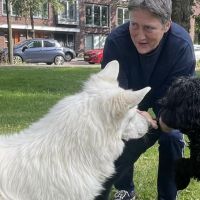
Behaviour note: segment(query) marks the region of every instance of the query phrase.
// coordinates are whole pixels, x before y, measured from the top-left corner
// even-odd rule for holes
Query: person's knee
[[[176,142],[183,144],[184,144],[183,134],[179,131],[177,130],[175,130],[169,133],[161,133],[159,140],[159,143],[160,145],[164,143],[178,143]]]
[[[174,131],[171,133],[162,133],[159,139],[159,148],[160,158],[167,160],[175,160],[181,157],[182,157],[183,153],[184,144],[183,135],[178,131]]]

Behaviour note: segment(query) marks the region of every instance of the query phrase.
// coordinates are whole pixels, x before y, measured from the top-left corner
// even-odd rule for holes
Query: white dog
[[[0,137],[0,193],[3,199],[10,200],[93,200],[103,189],[102,185],[115,172],[114,165],[114,161],[119,157],[123,150],[124,145],[122,138],[126,139],[142,137],[148,131],[148,123],[136,110],[136,106],[143,98],[150,89],[148,87],[135,92],[119,88],[117,80],[119,69],[119,65],[117,61],[112,61],[107,65],[105,69],[94,75],[85,83],[83,91],[77,94],[65,98],[52,108],[48,114],[28,128],[17,134]]]

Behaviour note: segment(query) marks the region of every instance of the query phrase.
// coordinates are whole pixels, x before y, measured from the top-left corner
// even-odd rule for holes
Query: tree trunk
[[[30,9],[30,15],[31,23],[31,27],[32,29],[31,30],[32,38],[35,38],[35,35],[34,24],[33,11],[31,7]]]
[[[10,0],[6,0],[6,4],[7,16],[8,32],[8,60],[10,64],[13,64],[13,45],[12,34],[11,19],[11,11],[10,4]]]
[[[192,14],[192,7],[194,3],[194,0],[172,0],[172,20],[177,23],[181,25],[188,31],[190,30],[190,18]]]

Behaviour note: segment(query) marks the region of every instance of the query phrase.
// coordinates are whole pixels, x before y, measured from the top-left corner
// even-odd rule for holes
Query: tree
[[[196,16],[195,19],[195,36],[194,41],[195,43],[199,43],[200,39],[200,16]]]
[[[11,5],[10,0],[6,0],[6,4],[7,16],[8,32],[8,62],[11,64],[13,64],[13,47],[12,34],[11,19]]]
[[[49,2],[57,13],[60,10],[62,10],[62,6],[63,7],[60,0],[25,0],[27,1],[21,0],[5,0],[6,4],[7,19],[8,29],[8,60],[12,65],[13,63],[13,45],[12,36],[11,17],[11,5],[14,7],[16,7],[17,15],[22,16],[23,16],[26,18],[30,17],[31,21],[32,31],[32,35],[34,38],[34,17],[33,19],[34,14],[40,12],[42,7],[45,3],[48,4]],[[72,2],[75,0],[70,0],[68,1]]]
[[[13,6],[17,8],[17,14],[18,16],[22,16],[26,18],[30,18],[31,22],[31,30],[33,39],[35,37],[34,22],[34,15],[37,15],[38,13],[42,13],[45,7],[48,8],[48,7],[49,2],[57,13],[60,10],[62,10],[62,5],[60,0],[25,0],[27,1],[21,0],[12,0]],[[48,9],[47,10],[46,8],[47,13],[44,14],[47,15],[48,15]],[[45,17],[47,16],[43,16],[41,17]]]
[[[200,0],[172,0],[172,20],[183,26],[188,32],[190,28],[190,19],[194,12],[193,11],[193,7],[196,3],[200,2]]]

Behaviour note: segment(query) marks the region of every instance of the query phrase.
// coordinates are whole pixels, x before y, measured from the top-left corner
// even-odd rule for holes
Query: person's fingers
[[[137,110],[138,113],[142,115],[142,116],[146,118],[146,119],[152,127],[152,128],[157,129],[158,127],[157,121],[152,118],[152,117],[148,112],[144,111]]]

